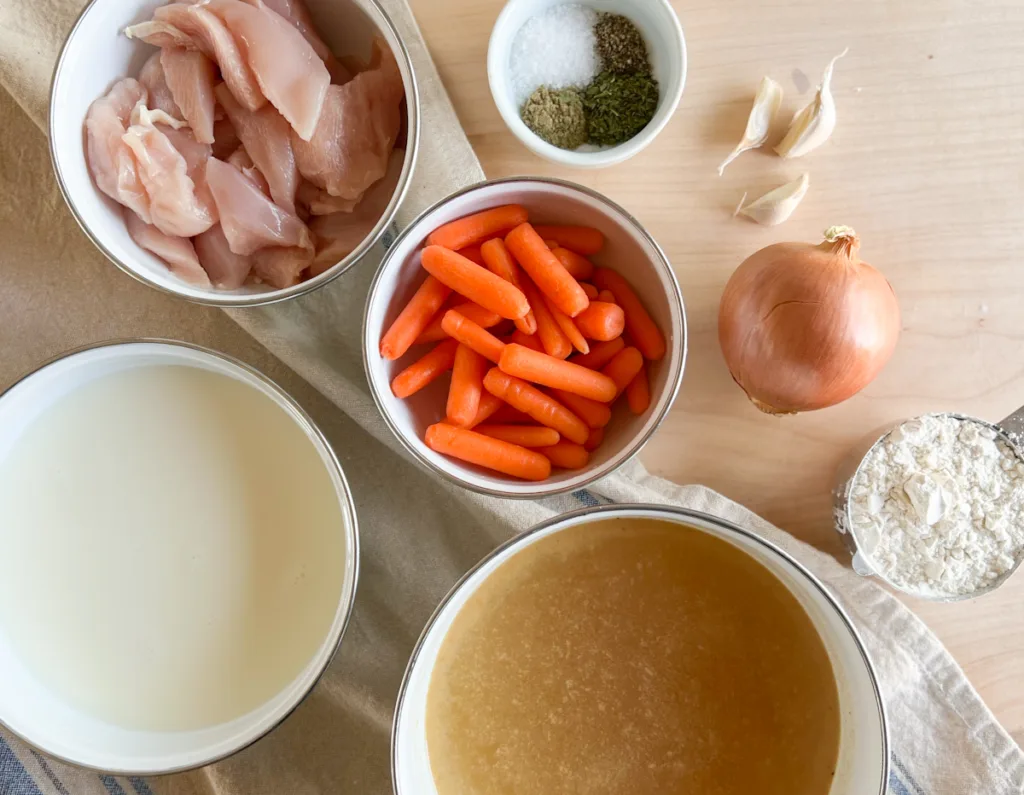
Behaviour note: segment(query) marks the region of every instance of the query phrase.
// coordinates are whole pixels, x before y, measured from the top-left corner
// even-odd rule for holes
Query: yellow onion
[[[722,297],[719,313],[719,340],[732,377],[759,409],[772,414],[789,414],[829,407],[850,398],[872,381],[891,357],[900,333],[900,312],[894,290],[882,274],[858,258],[859,238],[851,228],[839,226],[827,229],[823,244],[779,243],[763,248],[743,262],[730,278]]]

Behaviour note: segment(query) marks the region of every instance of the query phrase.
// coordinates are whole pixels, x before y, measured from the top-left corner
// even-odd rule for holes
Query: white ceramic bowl
[[[160,0],[91,0],[69,33],[55,67],[50,94],[49,137],[51,160],[62,193],[74,217],[88,237],[120,269],[150,286],[198,303],[228,307],[263,305],[305,294],[337,278],[364,255],[390,225],[411,181],[419,140],[419,95],[410,57],[395,28],[376,0],[305,0],[321,36],[337,55],[352,54],[368,58],[373,35],[382,35],[395,54],[405,85],[407,120],[406,158],[396,191],[379,222],[356,250],[322,274],[291,287],[278,290],[265,285],[247,285],[235,290],[196,287],[177,278],[159,258],[137,245],[127,233],[120,206],[96,188],[86,163],[83,123],[90,104],[120,78],[136,75],[155,48],[122,35],[124,27],[152,18],[153,9],[165,3]]]
[[[638,452],[665,418],[682,380],[687,345],[685,313],[680,289],[664,253],[640,224],[621,207],[590,189],[560,180],[537,178],[510,178],[483,183],[457,192],[425,211],[395,240],[370,287],[364,323],[364,361],[371,392],[386,422],[405,447],[427,468],[477,492],[512,498],[536,498],[579,489],[614,470]],[[495,206],[513,203],[524,205],[536,223],[584,225],[600,228],[607,238],[603,250],[591,258],[597,265],[623,272],[666,337],[667,353],[661,361],[647,364],[651,385],[651,407],[639,417],[618,406],[600,447],[592,453],[588,467],[575,471],[556,470],[548,480],[534,484],[505,476],[435,453],[422,440],[427,426],[444,419],[448,379],[441,378],[406,400],[397,399],[389,387],[395,375],[430,349],[418,345],[397,362],[386,361],[379,355],[379,340],[425,278],[418,258],[429,233],[446,222]]]
[[[571,527],[603,519],[643,518],[664,521],[695,528],[722,539],[743,550],[783,582],[807,612],[827,650],[837,682],[841,716],[841,730],[838,763],[829,795],[885,795],[888,776],[888,738],[885,712],[876,674],[861,640],[852,623],[824,585],[789,555],[755,534],[717,518],[694,511],[650,505],[624,505],[589,509],[554,518],[499,547],[462,578],[437,608],[421,636],[408,665],[398,699],[392,735],[392,775],[395,795],[436,795],[429,763],[425,726],[427,696],[434,664],[447,633],[459,611],[488,577],[526,546]]]
[[[342,522],[337,531],[343,536],[344,557],[336,562],[344,577],[332,623],[319,648],[300,673],[272,699],[243,716],[223,724],[192,731],[141,731],[122,728],[74,709],[41,683],[16,655],[0,626],[0,724],[48,755],[79,766],[125,775],[163,774],[202,766],[241,750],[277,726],[302,701],[325,670],[339,646],[353,608],[358,573],[358,533],[353,500],[341,466],[327,442],[303,409],[272,381],[243,363],[189,344],[152,339],[90,346],[50,361],[0,395],[0,456],[5,456],[14,441],[30,423],[58,399],[95,378],[141,366],[188,366],[220,373],[244,383],[268,396],[302,429],[320,456],[336,490]],[[124,654],[131,654],[133,638],[125,637]],[[117,572],[97,572],[98,577],[117,577]],[[18,560],[5,560],[5,565],[18,565]]]
[[[666,125],[678,105],[685,85],[687,66],[687,52],[682,28],[669,0],[509,0],[496,21],[489,41],[487,66],[490,89],[499,113],[513,134],[534,153],[555,163],[581,168],[599,168],[618,164],[632,157],[649,145]],[[621,14],[631,19],[643,35],[647,44],[653,73],[659,84],[660,97],[655,115],[645,128],[633,138],[619,145],[588,151],[570,151],[549,144],[531,131],[521,119],[510,72],[510,56],[514,39],[526,21],[550,8],[568,2],[574,2],[605,12]]]

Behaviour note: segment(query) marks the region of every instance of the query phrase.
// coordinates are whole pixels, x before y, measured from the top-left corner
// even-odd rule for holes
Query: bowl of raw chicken
[[[344,273],[380,239],[391,223],[411,180],[419,131],[418,94],[409,55],[390,20],[375,0],[210,0],[166,3],[93,0],[72,28],[56,66],[51,91],[49,133],[52,160],[60,188],[76,220],[101,251],[124,271],[152,287],[201,303],[223,306],[259,306],[310,292]]]

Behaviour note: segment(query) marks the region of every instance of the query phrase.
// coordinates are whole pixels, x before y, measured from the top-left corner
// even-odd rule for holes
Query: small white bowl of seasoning
[[[494,102],[507,126],[525,146],[539,156],[556,163],[581,168],[602,168],[620,163],[639,153],[655,139],[673,115],[683,92],[688,64],[682,27],[668,0],[585,0],[569,3],[552,0],[509,0],[493,27],[488,50],[488,79]],[[585,91],[599,80],[607,80],[607,59],[598,54],[596,26],[599,21],[611,22],[609,34],[630,47],[629,27],[623,29],[623,16],[640,33],[657,91],[657,101],[649,121],[629,139],[613,145],[588,141],[577,145],[583,136],[561,128],[551,136],[577,148],[564,148],[554,145],[530,128],[521,116],[524,105],[541,86],[558,92],[573,88]],[[635,77],[631,72],[616,72],[616,79]],[[614,42],[609,46],[621,54],[623,49]],[[620,18],[613,21],[607,18],[614,15]]]

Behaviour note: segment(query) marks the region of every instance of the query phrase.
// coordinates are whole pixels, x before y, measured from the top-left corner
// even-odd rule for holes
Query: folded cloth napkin
[[[394,703],[406,661],[431,610],[463,572],[503,540],[561,511],[607,502],[641,502],[680,505],[714,514],[758,533],[796,557],[830,586],[859,628],[876,666],[888,708],[893,753],[889,789],[893,795],[1007,795],[1024,792],[1024,755],[989,712],[949,654],[920,620],[886,591],[720,495],[700,486],[678,486],[651,476],[635,461],[588,490],[538,502],[514,502],[475,495],[435,478],[407,459],[377,413],[363,376],[360,330],[365,291],[384,250],[382,246],[344,277],[312,295],[274,307],[231,313],[236,321],[334,403],[339,411],[324,426],[351,480],[360,519],[363,561],[356,608],[341,651],[313,693],[279,729],[235,757],[196,772],[150,779],[103,776],[57,764],[0,729],[0,795],[37,793],[130,795],[211,793],[234,795],[390,792],[389,739]],[[484,176],[463,133],[405,0],[382,0],[409,48],[420,82],[424,131],[416,178],[397,224],[405,224],[431,202]],[[9,0],[0,7],[0,81],[39,126],[43,126],[49,76],[61,42],[83,0]],[[0,174],[0,193],[14,201],[29,181],[19,174]],[[48,221],[74,241],[73,222],[66,213]]]

